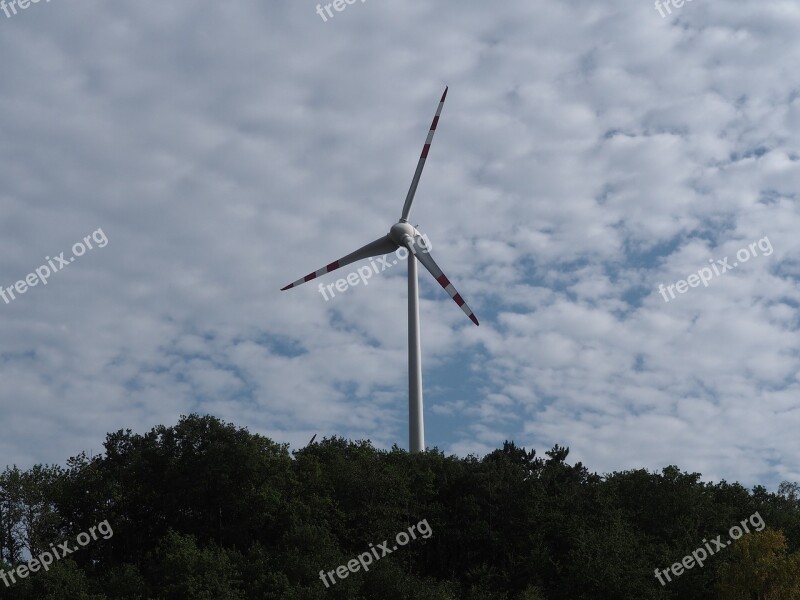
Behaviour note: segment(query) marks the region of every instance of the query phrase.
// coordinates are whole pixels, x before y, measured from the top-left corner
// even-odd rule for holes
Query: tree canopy
[[[159,426],[142,435],[126,430],[108,434],[102,455],[70,457],[65,467],[40,465],[24,471],[10,465],[0,476],[0,568],[7,572],[105,520],[113,529],[113,537],[95,539],[63,559],[8,586],[0,582],[0,597],[19,600],[270,599],[444,600],[707,599],[800,599],[800,487],[785,481],[775,493],[727,482],[709,483],[672,465],[655,472],[636,470],[599,475],[580,463],[568,463],[569,448],[555,446],[540,456],[511,442],[481,458],[446,456],[436,448],[420,454],[376,449],[370,442],[327,438],[291,453],[289,447],[210,416],[189,415],[171,427]],[[758,511],[767,527],[751,532],[663,586],[655,576],[710,540]],[[417,535],[388,555],[375,559],[379,544],[397,545],[398,534],[423,521],[430,526],[430,536]],[[320,577],[374,549],[371,566],[325,583]]]

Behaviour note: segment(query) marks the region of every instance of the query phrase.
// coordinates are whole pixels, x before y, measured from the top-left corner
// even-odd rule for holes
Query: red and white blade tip
[[[479,326],[479,323],[473,312],[453,286],[444,273],[435,278],[441,286],[451,297],[462,310],[470,319],[474,324]]]
[[[311,273],[300,279],[281,288],[281,292],[287,290],[302,284],[341,267],[338,260],[337,260],[323,268]]]

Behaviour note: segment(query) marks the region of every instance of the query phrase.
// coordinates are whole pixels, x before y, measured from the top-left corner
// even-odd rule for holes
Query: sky
[[[557,443],[597,473],[675,465],[713,482],[723,479],[775,489],[782,480],[800,481],[800,292],[800,217],[796,192],[800,178],[799,4],[786,0],[696,0],[661,11],[648,0],[508,0],[502,3],[357,1],[329,14],[309,0],[285,2],[116,2],[51,0],[0,13],[0,283],[9,302],[0,299],[0,464],[61,464],[81,451],[100,453],[107,432],[175,424],[182,414],[210,414],[299,449],[315,435],[367,439],[380,448],[408,447],[406,269],[403,261],[325,300],[315,281],[282,293],[279,288],[383,235],[397,220],[440,95],[450,87],[409,220],[430,238],[432,255],[481,321],[476,328],[423,269],[420,281],[426,444],[448,454],[480,456],[511,440],[541,454]],[[329,285],[357,270],[364,261],[319,280]]]

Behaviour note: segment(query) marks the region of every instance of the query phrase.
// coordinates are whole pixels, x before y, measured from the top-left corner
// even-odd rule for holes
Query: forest
[[[26,471],[9,465],[0,476],[0,598],[27,600],[133,600],[156,599],[243,600],[371,599],[390,600],[743,599],[784,600],[800,598],[800,485],[784,481],[775,492],[724,481],[713,483],[671,464],[656,473],[644,469],[598,474],[582,464],[568,462],[569,449],[557,445],[540,455],[510,442],[482,457],[447,456],[435,448],[415,455],[399,448],[377,449],[369,442],[327,437],[298,450],[210,416],[188,415],[173,426],[159,426],[144,434],[121,430],[107,435],[101,455],[80,454],[59,465],[36,465]],[[714,539],[724,541],[700,564],[685,561],[701,548],[711,550]],[[725,543],[734,526],[740,527],[738,539]]]

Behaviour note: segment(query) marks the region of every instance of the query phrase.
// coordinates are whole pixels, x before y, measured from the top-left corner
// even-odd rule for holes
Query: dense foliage
[[[567,461],[568,449],[556,446],[542,457],[509,443],[483,458],[446,456],[435,450],[413,456],[399,449],[381,452],[368,443],[329,438],[290,454],[288,447],[209,417],[191,415],[172,427],[159,426],[143,436],[122,430],[108,435],[103,456],[71,458],[65,467],[39,465],[25,472],[10,466],[0,477],[0,566],[6,571],[107,519],[114,536],[95,540],[54,564],[7,587],[0,582],[0,598],[100,600],[106,599],[295,600],[319,599],[442,600],[708,599],[800,599],[800,487],[785,482],[775,494],[759,486],[750,491],[735,483],[708,483],[671,465],[659,473],[636,470],[600,476]],[[662,587],[653,573],[680,561],[698,547],[758,511],[767,528],[751,533]],[[319,571],[332,571],[425,519],[433,532],[372,563],[369,572],[352,573],[326,588]]]

